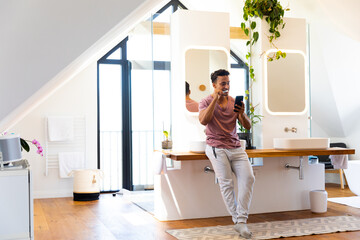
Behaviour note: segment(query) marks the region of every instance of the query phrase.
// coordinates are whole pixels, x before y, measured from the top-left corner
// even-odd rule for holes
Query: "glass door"
[[[99,64],[99,93],[100,97],[99,106],[100,140],[100,168],[106,173],[104,178],[102,191],[115,191],[122,188],[122,129],[122,98],[121,100],[122,85],[120,80],[122,73],[121,65],[117,64]]]
[[[132,190],[131,138],[131,113],[130,72],[129,70],[131,65],[127,59],[126,45],[129,38],[126,38],[98,61],[98,165],[100,169],[104,171],[104,178],[102,186],[102,191],[118,191],[123,188]]]

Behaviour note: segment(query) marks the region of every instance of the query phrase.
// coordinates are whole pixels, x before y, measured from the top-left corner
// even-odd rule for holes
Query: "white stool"
[[[328,195],[326,191],[324,190],[312,190],[314,191],[310,191],[310,201],[311,211],[315,213],[325,213],[327,210],[327,197]]]

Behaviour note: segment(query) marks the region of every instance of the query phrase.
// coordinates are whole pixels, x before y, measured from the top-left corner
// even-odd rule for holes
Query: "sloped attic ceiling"
[[[146,2],[158,3],[158,0],[149,1],[143,0],[107,0],[103,1],[91,0],[81,0],[73,1],[69,0],[59,1],[36,0],[32,1],[20,0],[16,1],[5,0],[0,2],[0,27],[1,31],[0,46],[0,100],[1,104],[0,111],[0,122],[59,73],[88,49],[119,23],[126,20],[133,11]]]

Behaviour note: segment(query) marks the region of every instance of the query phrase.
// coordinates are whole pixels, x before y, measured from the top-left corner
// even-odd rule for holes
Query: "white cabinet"
[[[30,168],[26,160],[22,160],[13,164],[16,166],[0,170],[0,239],[33,239],[33,202],[31,182],[31,175]]]

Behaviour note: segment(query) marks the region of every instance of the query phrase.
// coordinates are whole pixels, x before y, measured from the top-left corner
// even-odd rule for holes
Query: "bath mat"
[[[307,235],[331,233],[337,232],[354,231],[360,230],[360,218],[352,216],[333,216],[331,217],[325,217],[302,219],[282,221],[265,222],[257,223],[249,223],[248,226],[249,230],[253,233],[253,239],[271,239],[283,237],[302,236]],[[166,231],[173,236],[180,240],[203,240],[238,239],[242,239],[233,228],[232,224],[227,226],[223,226],[207,227],[184,229],[170,230]]]
[[[332,198],[328,198],[328,202],[329,201],[341,204],[346,205],[357,208],[360,208],[360,196],[353,196],[351,197],[346,197]]]
[[[133,191],[135,192],[131,192],[131,194],[126,194],[125,197],[128,200],[139,207],[143,210],[151,214],[152,215],[154,215],[154,192],[152,191]]]

